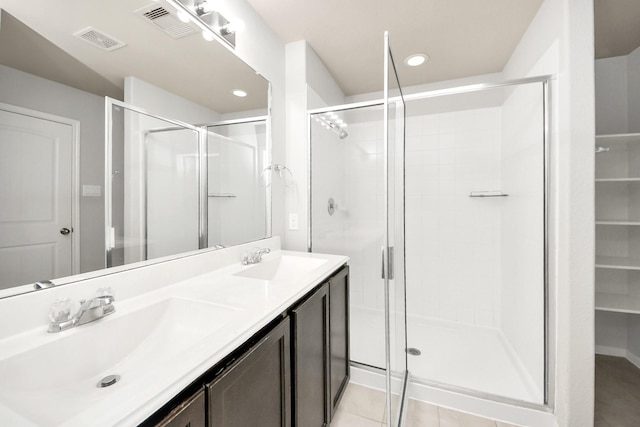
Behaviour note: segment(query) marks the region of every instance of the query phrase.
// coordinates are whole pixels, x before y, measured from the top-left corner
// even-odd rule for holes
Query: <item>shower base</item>
[[[412,378],[434,384],[442,384],[534,403],[542,403],[543,397],[541,392],[537,390],[528,374],[524,369],[501,332],[496,329],[472,326],[458,323],[408,317],[408,346],[421,350],[421,356],[408,356],[408,363]]]
[[[416,356],[408,355],[408,369],[411,374],[412,379],[432,385],[457,388],[540,404],[543,399],[542,392],[537,390],[527,372],[523,369],[502,333],[496,329],[472,326],[458,323],[408,316],[408,347],[419,349],[422,355]],[[384,332],[384,314],[381,310],[352,306],[350,314],[351,361],[380,368],[385,367]],[[395,358],[404,356],[404,349],[396,345],[397,353],[392,355],[392,365]]]

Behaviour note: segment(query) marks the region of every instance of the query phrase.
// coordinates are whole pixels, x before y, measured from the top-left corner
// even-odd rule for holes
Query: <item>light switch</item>
[[[289,216],[289,230],[290,230],[294,231],[299,229],[298,214],[296,213],[290,213]]]

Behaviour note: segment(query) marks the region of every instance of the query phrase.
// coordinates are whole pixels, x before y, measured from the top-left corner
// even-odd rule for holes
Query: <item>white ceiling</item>
[[[150,5],[158,5],[151,0],[0,0],[0,7],[17,19],[4,27],[0,21],[1,51],[0,64],[58,81],[60,74],[72,74],[79,70],[76,63],[72,68],[67,61],[70,55],[106,81],[83,79],[73,86],[96,93],[109,85],[123,90],[125,76],[135,76],[221,113],[244,111],[267,107],[267,82],[219,43],[204,41],[199,32],[180,39],[174,39],[134,13],[138,9]],[[127,44],[124,48],[110,52],[104,51],[73,36],[74,33],[90,26]],[[232,96],[231,89],[242,88],[250,94],[245,99]],[[27,30],[19,21],[25,24],[41,36],[27,34]],[[45,38],[60,49],[47,47]],[[7,32],[18,29],[18,33]]]
[[[408,86],[501,71],[539,8],[541,0],[283,0],[247,0],[284,42],[306,40],[323,61],[346,95],[352,95],[382,90],[383,54],[383,31],[389,31],[393,55],[397,63],[402,62],[409,54],[421,52],[430,55],[429,63],[413,68],[397,64],[401,85]]]
[[[116,97],[122,93],[124,76],[133,75],[223,113],[264,107],[266,102],[266,82],[217,42],[207,43],[197,34],[178,40],[170,38],[134,14],[135,10],[154,3],[150,0],[0,0],[0,6],[18,19],[0,23],[0,63],[40,75],[56,75],[55,81],[76,80],[75,87]],[[322,59],[346,95],[380,91],[382,86],[383,32],[388,29],[402,85],[407,86],[501,71],[537,11],[543,0],[359,0],[247,0],[285,43],[305,39]],[[595,0],[596,58],[625,55],[640,45],[640,0]],[[75,31],[92,26],[127,43],[127,47],[110,53],[102,51],[72,36]],[[430,54],[430,60],[423,66],[410,68],[401,63],[406,56],[418,52]],[[244,87],[250,94],[249,98],[239,99],[228,94],[235,87]],[[44,37],[29,33],[21,21]],[[78,59],[73,67],[68,64],[71,57]],[[46,42],[45,38],[50,40],[57,48]],[[8,30],[13,36],[5,37]]]
[[[389,31],[392,48],[402,86],[409,86],[501,71],[544,0],[319,0],[247,0],[285,43],[305,39],[321,58],[346,95],[352,95],[382,90],[383,31]],[[601,58],[626,55],[640,46],[640,0],[594,0],[595,26],[595,58]],[[401,62],[411,53],[427,53],[431,57],[429,63],[412,69]]]
[[[595,59],[627,55],[640,46],[640,0],[594,0],[595,50]]]

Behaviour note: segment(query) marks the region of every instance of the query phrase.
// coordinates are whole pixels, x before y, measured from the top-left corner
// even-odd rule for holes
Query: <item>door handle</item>
[[[65,227],[60,229],[60,234],[65,235],[67,235],[71,233],[71,230]]]

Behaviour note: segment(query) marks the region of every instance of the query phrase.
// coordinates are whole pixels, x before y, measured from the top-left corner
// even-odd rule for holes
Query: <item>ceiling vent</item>
[[[107,51],[112,51],[126,46],[126,44],[92,27],[88,27],[73,34],[77,37],[95,46]]]
[[[191,35],[200,31],[194,23],[184,23],[177,17],[175,13],[155,3],[137,10],[134,13],[141,17],[146,21],[152,24],[172,37],[177,39]]]

